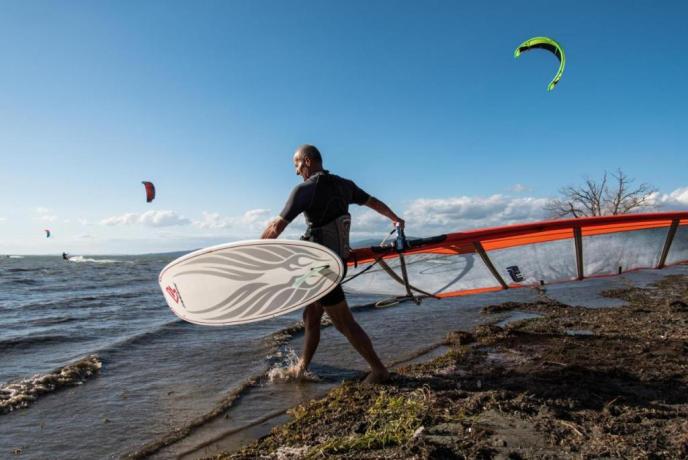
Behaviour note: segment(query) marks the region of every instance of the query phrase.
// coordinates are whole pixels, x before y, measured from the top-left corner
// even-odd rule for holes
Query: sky
[[[656,209],[688,209],[688,119],[686,115],[688,60],[688,3],[684,1],[369,1],[234,0],[216,1],[0,1],[0,254],[101,254],[150,253],[192,249],[235,240],[258,238],[266,222],[277,215],[298,180],[292,164],[293,151],[304,142],[321,149],[327,170],[354,181],[406,219],[410,235],[425,236],[452,231],[544,219],[543,205],[563,188],[620,168],[630,177],[657,188]],[[537,49],[514,59],[514,48],[525,39],[544,35],[558,40],[567,52],[566,70],[554,92],[545,91],[559,64],[552,54]],[[383,238],[392,224],[368,209],[355,207],[352,239]],[[295,238],[305,229],[302,218],[289,225],[284,237]],[[157,199],[145,202],[144,179],[156,183]]]

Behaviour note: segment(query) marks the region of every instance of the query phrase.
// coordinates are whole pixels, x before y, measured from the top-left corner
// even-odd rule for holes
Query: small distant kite
[[[517,47],[514,53],[514,57],[518,58],[522,52],[534,49],[544,49],[554,54],[560,60],[560,65],[558,70],[553,79],[549,84],[546,91],[552,91],[559,81],[562,76],[565,66],[565,54],[561,45],[551,38],[547,37],[535,37],[525,41]]]
[[[146,193],[146,201],[149,203],[153,201],[155,197],[156,192],[155,191],[155,187],[153,183],[148,181],[142,181],[142,183],[145,187]]]
[[[50,238],[51,235],[51,231],[48,229],[44,229],[46,236],[46,238]]]

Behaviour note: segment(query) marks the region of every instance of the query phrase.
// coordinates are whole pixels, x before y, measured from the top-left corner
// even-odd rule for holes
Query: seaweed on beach
[[[687,458],[688,449],[688,277],[679,275],[665,278],[652,286],[608,291],[604,295],[626,300],[625,307],[595,309],[561,304],[543,295],[537,303],[508,303],[487,310],[494,312],[524,311],[541,314],[539,318],[516,321],[504,327],[483,325],[470,332],[458,331],[445,338],[450,351],[432,361],[398,368],[386,385],[366,385],[350,381],[331,391],[326,397],[298,406],[291,411],[292,420],[238,452],[224,454],[215,458],[253,459],[324,458],[418,458]]]

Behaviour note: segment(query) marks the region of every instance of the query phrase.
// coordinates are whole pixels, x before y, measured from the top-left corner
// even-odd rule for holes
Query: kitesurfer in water
[[[62,258],[65,260],[69,260],[69,257],[67,253],[65,252],[62,253]]]
[[[313,241],[324,245],[331,249],[346,261],[350,249],[348,243],[350,220],[348,209],[349,204],[365,205],[391,220],[396,225],[403,229],[404,221],[385,204],[361,189],[352,181],[329,173],[323,167],[321,154],[315,146],[303,145],[297,149],[293,158],[296,174],[302,176],[303,182],[294,188],[284,208],[278,217],[268,224],[261,237],[265,239],[277,238],[291,221],[303,212],[309,228],[302,239]],[[299,379],[305,374],[319,343],[321,318],[325,311],[335,326],[370,365],[371,371],[365,380],[369,383],[381,383],[388,379],[389,373],[374,350],[371,340],[351,314],[341,286],[337,287],[318,301],[305,307],[303,315],[305,335],[303,355],[293,371]]]

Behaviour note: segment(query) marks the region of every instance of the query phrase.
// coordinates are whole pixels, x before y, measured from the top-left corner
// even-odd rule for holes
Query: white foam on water
[[[53,392],[63,387],[80,385],[89,377],[97,373],[102,366],[101,360],[95,355],[90,355],[76,362],[67,365],[47,374],[38,374],[18,382],[12,382],[0,385],[0,414],[7,413],[19,408],[26,407],[42,395]]]
[[[70,256],[67,261],[81,263],[85,262],[96,263],[116,263],[120,262],[120,261],[112,259],[97,259],[89,258],[82,256]]]
[[[306,371],[303,375],[297,377],[297,370],[299,358],[296,352],[292,348],[288,347],[279,351],[269,358],[277,358],[278,361],[267,371],[267,378],[270,383],[282,383],[299,381],[304,382],[320,382],[321,380],[318,376],[310,371]]]

